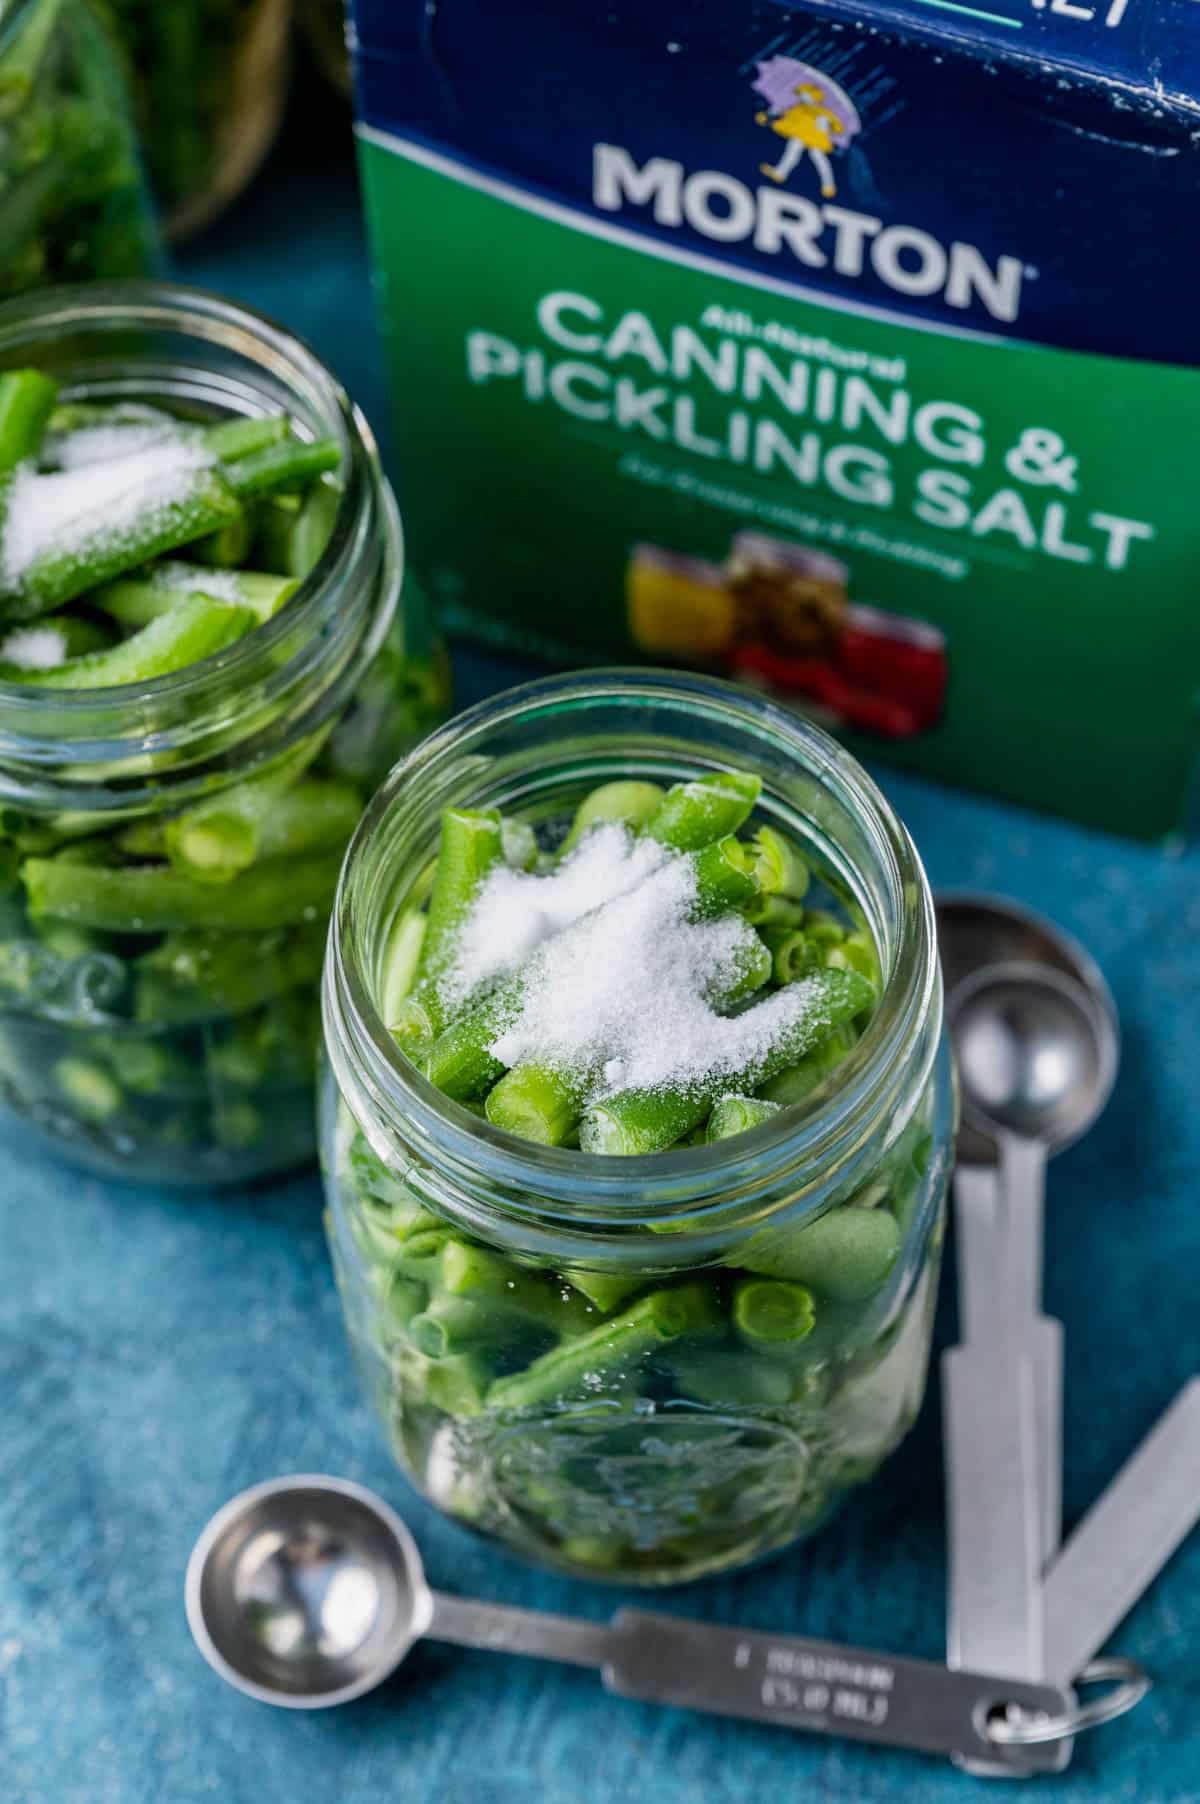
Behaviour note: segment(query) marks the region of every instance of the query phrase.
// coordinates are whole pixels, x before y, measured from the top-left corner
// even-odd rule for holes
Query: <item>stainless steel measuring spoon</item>
[[[952,1672],[939,1664],[792,1636],[718,1627],[670,1615],[626,1609],[602,1623],[449,1596],[428,1587],[415,1543],[401,1519],[376,1495],[344,1480],[308,1475],[273,1480],[234,1497],[204,1529],[189,1561],[185,1588],[188,1619],[201,1653],[225,1680],[256,1699],[292,1708],[313,1709],[339,1704],[369,1691],[393,1673],[417,1641],[426,1636],[462,1646],[535,1656],[600,1670],[605,1687],[615,1694],[820,1733],[982,1760],[1015,1774],[1061,1769],[1077,1728],[1128,1710],[1143,1694],[1147,1683],[1131,1663],[1105,1672],[1115,1689],[1081,1711],[1068,1687]],[[1058,1723],[1056,1737],[1036,1745],[1002,1747],[996,1732],[1015,1726],[1040,1733]]]

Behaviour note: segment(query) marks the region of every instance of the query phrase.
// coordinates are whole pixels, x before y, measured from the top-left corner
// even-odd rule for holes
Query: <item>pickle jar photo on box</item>
[[[119,1176],[203,1185],[250,1178],[298,1164],[313,1154],[313,1089],[324,937],[341,859],[362,807],[382,775],[445,711],[445,664],[415,597],[403,595],[399,517],[366,422],[309,349],[263,318],[213,296],[165,285],[129,284],[52,290],[0,308],[0,1111],[73,1159]]]
[[[544,680],[480,705],[432,735],[390,776],[359,827],[343,870],[326,963],[322,1143],[333,1257],[355,1355],[400,1467],[446,1513],[533,1559],[579,1575],[653,1586],[737,1567],[816,1531],[850,1488],[868,1481],[911,1426],[925,1385],[955,1111],[929,888],[910,839],[867,774],[826,735],[774,704],[719,682],[665,673],[603,672]]]

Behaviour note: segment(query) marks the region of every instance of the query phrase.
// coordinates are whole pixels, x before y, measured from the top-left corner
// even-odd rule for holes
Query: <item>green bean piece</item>
[[[489,1091],[485,1103],[486,1118],[496,1127],[530,1141],[549,1146],[561,1145],[575,1129],[582,1111],[589,1073],[583,1072],[574,1075],[552,1070],[531,1060],[508,1070]]]
[[[292,597],[300,586],[294,579],[250,570],[227,571],[218,579],[204,566],[177,560],[165,560],[133,575],[101,585],[88,595],[88,602],[127,629],[137,629],[175,611],[188,597],[219,589],[219,600],[251,610],[259,624],[271,619]]]
[[[668,1357],[668,1362],[680,1393],[698,1401],[726,1409],[732,1406],[779,1408],[792,1399],[793,1379],[786,1365],[777,1359],[756,1358],[744,1348],[738,1351],[718,1349],[679,1352]]]
[[[709,1115],[722,1094],[731,1088],[754,1090],[798,1060],[871,1003],[875,993],[872,985],[857,972],[820,970],[805,981],[812,986],[812,1006],[802,1017],[772,1031],[765,1028],[762,1047],[743,1073],[708,1074],[684,1083],[651,1090],[625,1089],[589,1106],[581,1123],[581,1145],[585,1151],[628,1156],[663,1150],[681,1139]]]
[[[503,859],[502,822],[496,810],[448,809],[442,814],[438,855],[427,911],[427,922],[417,979],[439,976],[452,955],[462,923],[486,875]]]
[[[711,1142],[736,1136],[758,1126],[780,1112],[781,1106],[763,1099],[729,1092],[720,1097],[708,1119],[705,1140]]]
[[[732,1317],[735,1331],[748,1345],[766,1353],[789,1349],[811,1332],[816,1320],[811,1293],[799,1283],[757,1277],[739,1280],[733,1288]]]
[[[302,924],[327,914],[334,895],[340,862],[336,857],[318,856],[269,862],[247,869],[237,884],[216,886],[169,867],[132,867],[104,870],[75,866],[52,859],[27,859],[20,869],[32,915],[52,916],[113,932],[154,933],[190,928],[223,928],[229,931],[253,931]]]
[[[146,683],[191,667],[227,649],[256,625],[254,615],[246,608],[228,606],[203,595],[189,596],[169,614],[154,621],[119,644],[68,661],[51,669],[30,669],[9,665],[0,669],[0,679],[45,689],[92,690]]]
[[[477,1303],[457,1297],[435,1296],[427,1304],[424,1310],[412,1317],[408,1325],[407,1338],[427,1358],[440,1359],[457,1356],[473,1347],[490,1342],[503,1344],[512,1333],[512,1319]]]
[[[704,1332],[719,1322],[719,1305],[710,1285],[699,1282],[656,1291],[632,1304],[628,1310],[548,1352],[520,1372],[494,1382],[487,1395],[490,1409],[517,1410],[559,1401],[583,1390],[593,1393],[603,1380],[620,1376],[630,1364],[687,1334]]]
[[[215,469],[200,467],[191,472],[189,489],[177,499],[154,506],[115,534],[100,524],[79,543],[41,553],[23,570],[17,588],[4,595],[0,610],[8,619],[21,620],[51,612],[84,593],[160,555],[216,531],[240,516],[241,502]]]
[[[314,984],[319,979],[326,939],[324,920],[319,919],[290,929],[274,928],[260,934],[240,934],[219,930],[169,932],[160,945],[137,960],[134,969],[134,1018],[145,1024],[189,1022],[243,1013],[289,991]]]
[[[426,928],[426,916],[419,910],[411,908],[403,911],[392,924],[381,963],[380,1000],[381,1013],[385,1021],[393,1021],[399,1013],[412,988],[418,967]]]
[[[0,477],[8,476],[20,463],[36,458],[57,399],[57,385],[39,370],[29,368],[8,371],[0,375]]]
[[[89,617],[64,614],[13,630],[0,641],[0,667],[14,666],[36,678],[39,672],[57,668],[70,659],[79,658],[109,648],[113,643],[113,633],[105,626]]]
[[[165,841],[165,823],[156,819],[145,819],[131,822],[117,833],[115,844],[127,857],[141,861],[164,859],[166,854]]]
[[[761,779],[746,772],[720,772],[673,785],[642,829],[649,838],[680,851],[696,850],[737,831],[751,813],[761,793]]]
[[[696,894],[695,911],[698,916],[711,916],[742,907],[758,893],[760,887],[747,850],[739,840],[730,834],[688,854],[694,870]]]
[[[499,812],[452,809],[443,812],[437,861],[426,917],[425,931],[412,992],[388,1022],[400,1043],[415,1046],[438,1035],[448,1023],[447,1011],[439,991],[439,980],[451,962],[461,926],[480,886],[492,868],[503,860],[503,829]]]
[[[441,1252],[440,1285],[446,1294],[516,1313],[558,1335],[578,1334],[591,1327],[592,1317],[588,1304],[563,1283],[524,1271],[474,1244],[450,1238]]]
[[[881,978],[877,953],[869,935],[860,931],[848,932],[839,944],[829,946],[825,951],[823,961],[828,968],[835,968],[855,970],[870,979],[877,987]]]
[[[643,1276],[572,1268],[564,1274],[567,1282],[603,1314],[609,1314],[646,1285],[650,1280]]]
[[[771,827],[763,826],[754,834],[752,852],[763,892],[767,894],[778,894],[796,902],[805,895],[811,883],[811,872],[801,853],[791,840]]]
[[[762,1099],[790,1107],[802,1101],[824,1082],[853,1048],[857,1037],[852,1028],[845,1025],[802,1058],[760,1086]]]
[[[337,470],[341,461],[341,451],[335,440],[327,438],[306,442],[291,438],[222,464],[221,469],[230,489],[242,501],[277,490],[301,486],[327,473]]]
[[[473,1351],[456,1357],[427,1362],[418,1382],[430,1406],[456,1418],[467,1419],[481,1415],[485,1408],[488,1388],[492,1381],[492,1371],[486,1360]]]
[[[760,935],[771,956],[774,980],[781,986],[785,986],[808,975],[823,962],[816,948],[801,929],[789,926],[768,924],[759,928]]]
[[[254,563],[262,569],[282,576],[293,576],[292,559],[294,532],[302,505],[302,497],[296,493],[278,491],[261,498],[245,516],[252,522],[254,538]]]
[[[744,912],[748,921],[760,928],[785,926],[799,929],[803,924],[806,911],[800,903],[782,895],[761,893],[745,907]]]
[[[316,566],[330,541],[343,493],[333,482],[323,478],[312,484],[296,516],[291,529],[287,567],[294,578],[306,578]]]
[[[817,1293],[843,1303],[864,1300],[882,1287],[900,1254],[901,1238],[899,1227],[891,1213],[879,1209],[835,1208],[815,1221],[801,1226],[761,1229],[738,1255],[739,1263],[749,1271],[810,1286]]]
[[[329,779],[303,778],[284,788],[285,777],[273,789],[269,778],[241,785],[187,811],[166,824],[165,843],[171,865],[204,881],[229,881],[259,861],[345,848],[362,811],[362,798],[353,786]]]
[[[840,944],[846,938],[847,930],[844,924],[834,915],[826,910],[818,908],[809,908],[804,910],[803,923],[806,936],[816,944],[827,947]]]
[[[234,462],[287,440],[291,435],[289,419],[286,414],[264,416],[235,416],[221,420],[203,429],[202,437],[213,457],[224,462]]]
[[[78,1113],[86,1119],[96,1122],[109,1120],[120,1111],[124,1100],[120,1085],[102,1066],[84,1058],[68,1056],[56,1061],[53,1067],[53,1078],[60,1091]]]
[[[255,534],[255,527],[248,511],[243,511],[241,516],[216,532],[194,542],[186,548],[193,563],[220,570],[235,571],[249,562]]]
[[[664,799],[664,792],[660,786],[651,782],[629,779],[618,779],[591,790],[578,805],[569,830],[559,849],[560,859],[570,854],[589,827],[601,823],[620,823],[636,832],[651,819]]]

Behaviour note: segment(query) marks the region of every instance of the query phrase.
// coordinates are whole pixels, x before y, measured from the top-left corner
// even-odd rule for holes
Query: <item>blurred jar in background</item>
[[[158,259],[157,231],[139,163],[127,89],[117,54],[86,0],[0,0],[0,296],[12,296],[43,285],[102,277],[140,276],[153,272]]]
[[[352,90],[352,71],[347,39],[347,14],[344,0],[301,0],[300,20],[311,50],[319,66],[330,82],[348,99]]]
[[[280,123],[287,92],[290,58],[291,0],[97,0],[115,30],[129,64],[145,160],[169,238],[181,240],[205,227],[243,190],[266,155]]]

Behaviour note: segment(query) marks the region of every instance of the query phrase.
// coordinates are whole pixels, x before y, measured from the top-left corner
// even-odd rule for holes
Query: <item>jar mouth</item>
[[[166,677],[99,690],[45,689],[0,681],[0,764],[47,764],[64,758],[83,765],[117,762],[135,750],[142,759],[180,755],[190,761],[204,756],[210,739],[226,742],[253,687],[257,714],[274,711],[311,684],[317,670],[335,661],[346,637],[362,630],[361,611],[336,605],[356,582],[398,592],[403,553],[398,514],[381,476],[377,446],[366,419],[308,345],[264,315],[214,294],[168,282],[128,281],[47,289],[0,304],[0,370],[31,361],[61,377],[63,398],[179,399],[233,413],[289,412],[302,437],[331,436],[339,445],[342,492],[327,546],[286,606],[225,651]]]
[[[344,1094],[360,1099],[362,1123],[394,1128],[404,1146],[453,1184],[453,1195],[472,1194],[520,1214],[599,1226],[684,1216],[718,1229],[734,1219],[744,1223],[810,1191],[816,1212],[831,1186],[879,1149],[880,1124],[924,1083],[913,1071],[914,1045],[931,1068],[939,1038],[941,997],[931,893],[912,841],[875,783],[852,757],[823,731],[766,698],[716,680],[672,672],[617,668],[538,680],[482,702],[434,733],[393,770],[364,815],[343,865],[332,925],[325,988],[328,1047]],[[401,905],[380,867],[394,855],[409,857],[412,871],[425,869],[436,842],[436,798],[453,791],[455,806],[498,804],[494,779],[510,732],[537,717],[581,734],[576,764],[591,784],[617,772],[587,757],[588,720],[598,712],[629,710],[629,746],[621,775],[666,775],[638,718],[700,718],[716,749],[710,757],[676,755],[676,775],[738,767],[735,743],[743,744],[743,768],[769,745],[776,769],[794,761],[798,794],[829,797],[831,810],[858,820],[873,869],[868,884],[843,850],[838,876],[857,894],[880,948],[885,975],[881,1000],[861,1037],[829,1079],[800,1103],[742,1135],[709,1144],[623,1158],[534,1145],[493,1127],[435,1089],[398,1048],[378,1008],[374,966],[383,927]],[[766,775],[759,815],[794,807]]]

